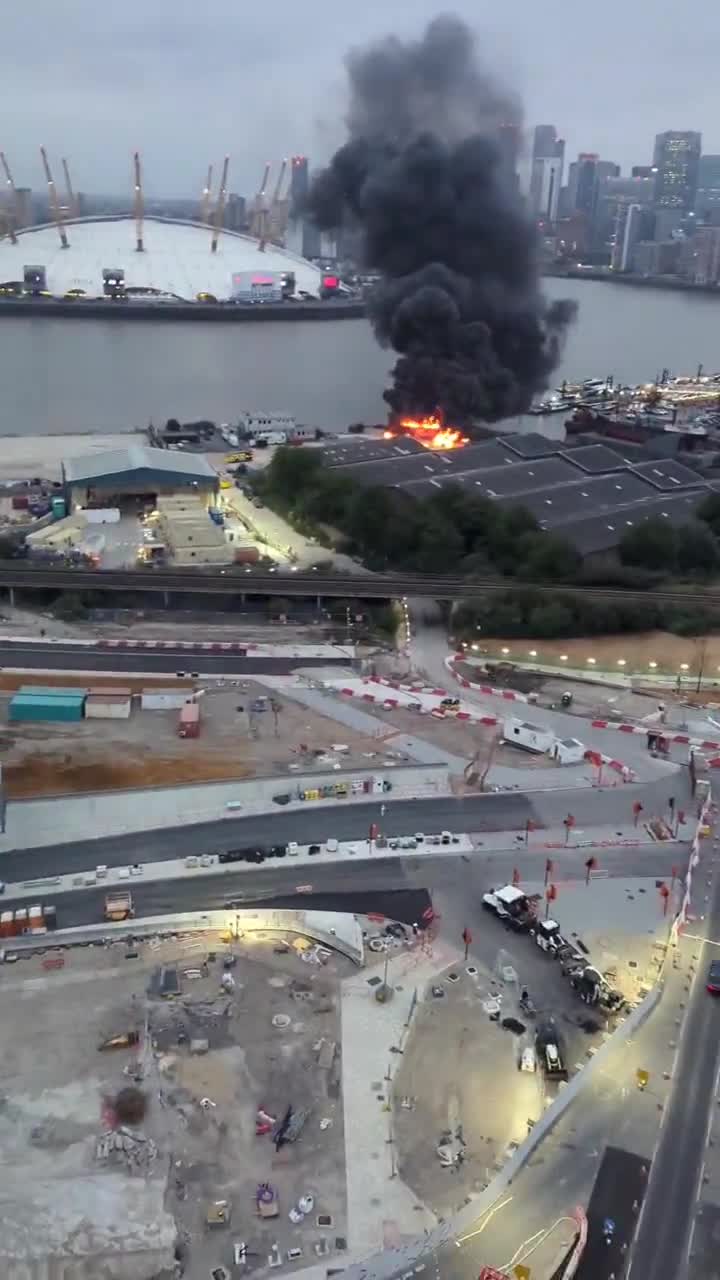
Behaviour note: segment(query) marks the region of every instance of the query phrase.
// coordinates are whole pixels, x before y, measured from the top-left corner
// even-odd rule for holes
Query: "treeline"
[[[343,534],[344,549],[357,556],[373,571],[404,570],[413,572],[479,575],[496,573],[554,581],[574,581],[582,560],[570,542],[559,536],[542,531],[534,517],[522,507],[500,508],[489,500],[469,494],[460,486],[445,486],[426,498],[415,500],[397,489],[361,486],[348,475],[325,467],[317,451],[279,448],[267,469],[254,479],[253,486],[269,504],[286,515],[299,530],[322,538],[322,525],[329,526]]]
[[[660,629],[680,635],[700,635],[720,628],[720,611],[691,606],[671,606],[656,604],[650,596],[647,600],[623,602],[605,602],[561,591],[546,593],[527,588],[517,588],[476,601],[460,603],[453,612],[451,624],[452,633],[459,642],[482,643],[482,636],[504,638],[568,639],[597,635],[642,632]]]
[[[506,507],[468,491],[459,484],[446,485],[418,500],[396,489],[362,486],[346,473],[325,467],[317,450],[280,448],[265,471],[253,478],[253,486],[271,507],[281,512],[301,531],[329,546],[328,528],[342,535],[342,548],[375,571],[396,570],[423,573],[448,573],[471,576],[500,575],[528,581],[582,585],[615,585],[644,590],[673,575],[704,580],[720,571],[720,495],[710,495],[694,519],[679,527],[660,516],[628,527],[616,552],[586,565],[573,543],[559,532],[543,531],[532,514],[521,506]]]

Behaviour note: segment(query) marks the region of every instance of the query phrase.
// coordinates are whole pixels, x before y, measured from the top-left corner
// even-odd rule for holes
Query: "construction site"
[[[28,958],[16,969],[3,971],[3,1020],[23,1031],[3,1038],[0,1056],[3,1085],[0,1125],[2,1164],[0,1266],[3,1276],[42,1275],[43,1260],[57,1250],[73,1259],[64,1275],[131,1279],[142,1276],[224,1279],[240,1271],[340,1255],[345,1247],[346,1219],[343,1122],[340,1081],[338,982],[352,966],[341,956],[306,942],[259,935],[222,941],[209,935],[186,941],[117,942],[83,951]]]
[[[404,762],[408,755],[393,748],[392,733],[362,734],[337,723],[330,714],[320,715],[255,681],[214,680],[201,689],[197,681],[116,679],[89,685],[87,679],[63,675],[62,681],[43,676],[43,688],[48,706],[37,713],[45,719],[25,719],[34,687],[27,676],[0,675],[0,762],[9,799],[250,778],[257,775],[289,775],[342,767]],[[181,721],[184,706],[194,705],[198,715],[190,733]],[[13,704],[23,718],[13,719]],[[53,704],[63,702],[56,718]],[[76,712],[63,704],[75,701]]]

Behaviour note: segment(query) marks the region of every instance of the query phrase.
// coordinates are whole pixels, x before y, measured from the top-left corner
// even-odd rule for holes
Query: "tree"
[[[541,533],[533,537],[533,542],[527,560],[518,567],[518,575],[527,577],[529,581],[539,582],[544,581],[568,581],[575,577],[582,564],[582,558],[573,543],[557,534],[549,533]]]
[[[307,450],[299,449],[288,446],[281,446],[276,452],[263,477],[263,486],[268,493],[275,496],[288,505],[292,505],[300,495],[309,489],[317,479],[323,465],[319,451],[311,449]]]
[[[418,546],[413,556],[413,567],[420,573],[438,573],[454,571],[464,552],[463,538],[457,528],[447,519],[434,512],[421,528]]]
[[[708,525],[716,536],[720,536],[720,494],[716,493],[711,493],[702,501],[697,509],[697,517]]]
[[[632,564],[651,569],[660,570],[671,573],[675,567],[677,538],[674,527],[661,517],[653,517],[630,529],[623,535],[618,548],[621,561],[627,564]]]
[[[550,601],[533,609],[528,620],[529,635],[547,639],[566,637],[570,635],[574,628],[574,617],[572,611],[561,603]]]
[[[682,526],[676,530],[676,552],[678,569],[682,572],[702,574],[708,576],[716,572],[720,563],[720,554],[715,536],[707,524],[697,521]]]

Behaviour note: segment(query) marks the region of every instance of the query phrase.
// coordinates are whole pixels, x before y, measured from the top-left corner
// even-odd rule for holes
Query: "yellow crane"
[[[281,239],[284,229],[280,226],[281,191],[287,168],[287,159],[283,158],[269,210],[263,207],[262,222],[260,230],[259,250],[264,251],[267,239],[276,242]]]
[[[211,246],[211,252],[214,253],[217,251],[219,236],[222,225],[227,192],[227,183],[229,164],[229,157],[227,154],[224,159],[220,188],[215,213]]]
[[[135,151],[134,156],[134,177],[135,181],[134,192],[134,211],[136,226],[136,252],[144,252],[143,230],[144,208],[144,200],[143,196],[141,162],[139,152]]]
[[[78,209],[77,200],[73,188],[68,163],[66,158],[62,158],[62,165],[64,174],[67,196],[67,203],[69,216],[74,219],[78,214]]]
[[[8,231],[12,244],[18,243],[15,227],[15,223],[19,222],[17,193],[12,175],[4,152],[0,152],[0,162],[5,175],[8,191],[11,198],[12,207],[8,214]]]
[[[40,151],[46,178],[50,203],[59,234],[62,249],[70,248],[64,224],[56,186],[54,182],[45,148],[41,146]]]

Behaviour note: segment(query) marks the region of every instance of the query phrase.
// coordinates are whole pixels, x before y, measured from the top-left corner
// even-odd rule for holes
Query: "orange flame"
[[[420,420],[405,418],[400,420],[399,426],[402,431],[410,435],[426,448],[433,450],[447,450],[461,447],[468,442],[468,437],[463,436],[461,432],[454,428],[444,426],[439,417],[432,415]]]

